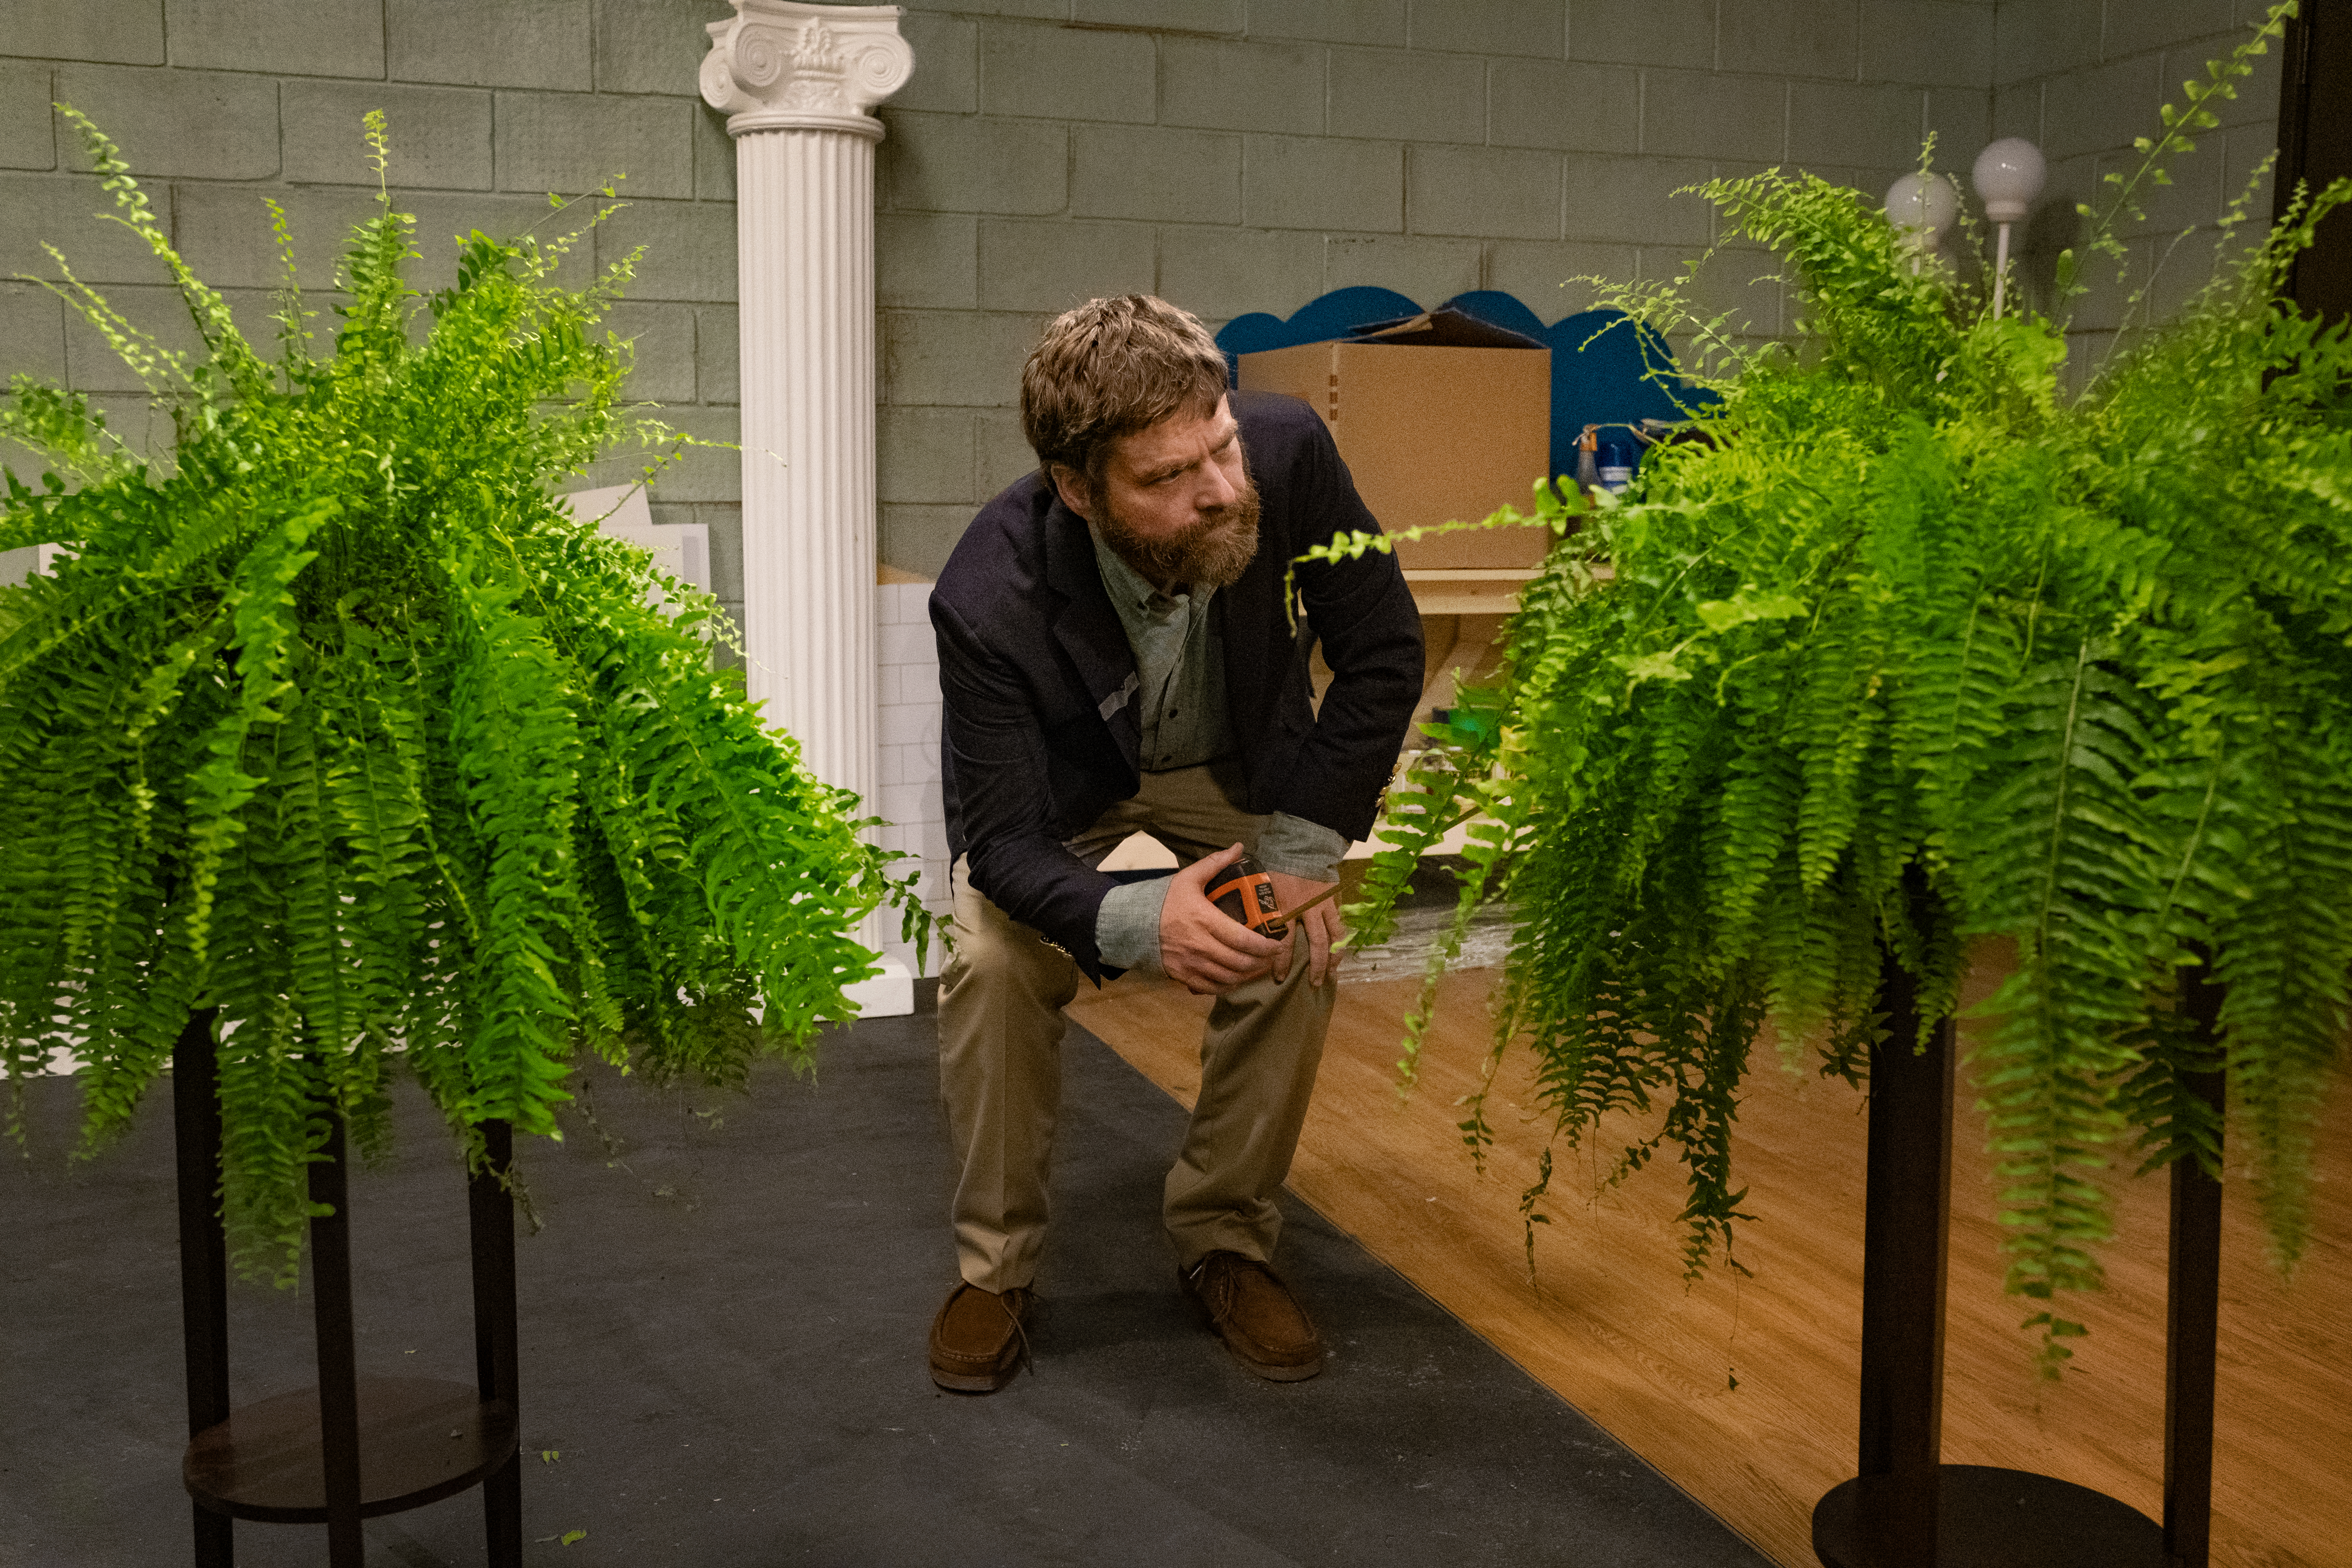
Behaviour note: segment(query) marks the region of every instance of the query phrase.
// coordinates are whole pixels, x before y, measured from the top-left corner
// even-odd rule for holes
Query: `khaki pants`
[[[1048,1168],[1060,1094],[1063,1012],[1085,979],[1075,962],[971,888],[965,860],[951,868],[952,944],[940,995],[940,1081],[960,1176],[952,1212],[963,1279],[994,1292],[1033,1283],[1047,1222]],[[1274,1196],[1286,1178],[1312,1092],[1336,989],[1311,986],[1303,940],[1295,950],[1286,984],[1265,974],[1215,1001],[1202,1040],[1202,1086],[1181,1150],[1166,1180],[1162,1217],[1181,1268],[1220,1248],[1270,1262],[1281,1224]],[[1069,847],[1093,865],[1135,830],[1148,831],[1187,865],[1240,841],[1253,847],[1267,819],[1240,812],[1204,766],[1144,775],[1141,793],[1107,812]]]

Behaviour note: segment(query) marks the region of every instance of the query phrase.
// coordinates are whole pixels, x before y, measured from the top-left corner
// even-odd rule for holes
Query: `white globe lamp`
[[[2006,138],[1990,144],[1979,155],[1972,168],[1972,183],[1983,202],[1987,217],[1998,226],[1993,313],[1997,319],[2002,312],[2011,224],[2024,218],[2043,187],[2046,176],[2046,162],[2038,148],[2023,138]]]
[[[1935,250],[1958,213],[1958,195],[1948,178],[1917,172],[1902,176],[1887,190],[1885,205],[1887,216],[1906,243],[1914,250],[1914,273],[1918,271],[1925,255]]]

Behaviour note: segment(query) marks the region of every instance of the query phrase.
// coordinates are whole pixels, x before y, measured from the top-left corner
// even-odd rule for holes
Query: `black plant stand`
[[[483,1124],[489,1166],[469,1181],[478,1387],[432,1378],[360,1376],[354,1360],[344,1126],[332,1117],[327,1160],[310,1166],[310,1196],[333,1212],[310,1223],[319,1385],[231,1410],[228,1396],[226,1245],[216,1201],[222,1135],[210,1013],[193,1016],[174,1048],[173,1078],[184,1333],[190,1435],[183,1477],[194,1501],[196,1568],[232,1568],[234,1519],[328,1524],[331,1568],[362,1568],[362,1519],[417,1508],[482,1484],[490,1568],[520,1568],[520,1539],[516,1304],[511,1199],[499,1180],[511,1160],[511,1128],[500,1121]]]
[[[1887,1035],[1871,1054],[1858,1475],[1826,1493],[1812,1514],[1813,1548],[1825,1568],[2205,1568],[2208,1560],[2220,1236],[2220,1186],[2189,1159],[2172,1166],[2164,1525],[2100,1492],[2032,1472],[1938,1462],[1955,1047],[1952,1019],[1939,1020],[1920,1051],[1916,984],[1890,956],[1883,967],[1879,1002]],[[2221,992],[2197,977],[2186,992],[2189,1013],[2211,1041]],[[2221,1074],[2191,1085],[2218,1109]]]

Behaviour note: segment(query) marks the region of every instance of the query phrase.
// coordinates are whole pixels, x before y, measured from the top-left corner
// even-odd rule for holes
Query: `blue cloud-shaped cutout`
[[[1675,362],[1665,341],[1617,310],[1591,310],[1571,315],[1547,327],[1528,306],[1505,291],[1475,290],[1454,296],[1443,305],[1542,342],[1551,349],[1551,465],[1554,474],[1574,473],[1576,439],[1586,424],[1629,425],[1643,418],[1679,419],[1686,416],[1684,405],[1714,401],[1712,395],[1672,380]],[[1242,354],[1341,337],[1356,327],[1416,314],[1423,307],[1395,290],[1360,285],[1326,293],[1285,320],[1262,311],[1234,318],[1215,336],[1231,364]],[[1662,369],[1670,380],[1664,385],[1650,372]]]

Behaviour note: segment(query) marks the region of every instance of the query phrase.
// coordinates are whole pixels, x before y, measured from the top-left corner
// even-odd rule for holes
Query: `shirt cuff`
[[[1265,869],[1324,883],[1338,881],[1339,865],[1349,844],[1336,829],[1279,811],[1273,816],[1258,838],[1254,857]]]
[[[1159,924],[1171,878],[1163,876],[1112,887],[1098,908],[1095,941],[1102,964],[1121,969],[1146,969],[1156,973],[1162,971]]]

